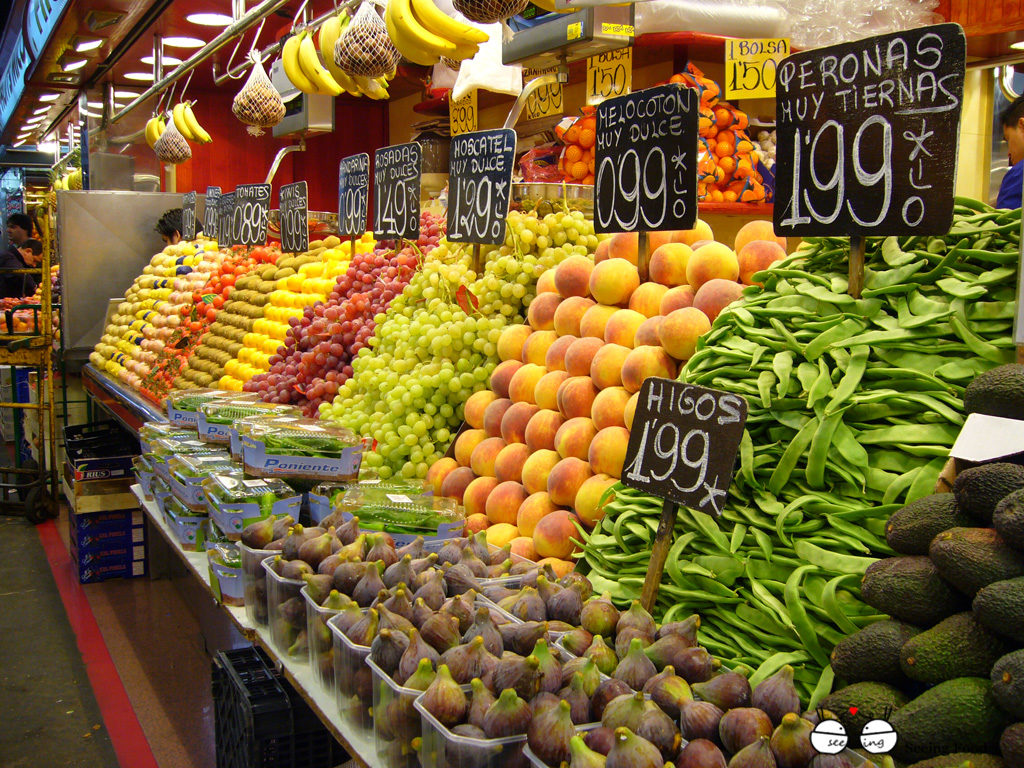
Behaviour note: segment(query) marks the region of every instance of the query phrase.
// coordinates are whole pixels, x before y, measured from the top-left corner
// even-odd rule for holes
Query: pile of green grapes
[[[497,362],[497,340],[507,324],[524,322],[527,307],[536,294],[537,277],[572,254],[592,255],[599,242],[592,225],[581,212],[562,211],[545,215],[512,211],[509,215],[505,245],[483,249],[484,273],[478,276],[471,268],[471,248],[443,240],[423,261],[401,296],[394,298],[385,314],[377,316],[375,334],[352,361],[353,375],[340,388],[333,402],[320,405],[321,418],[336,421],[377,443],[375,451],[364,454],[364,467],[382,477],[424,478],[430,465],[443,455],[463,418],[463,405],[472,393],[486,387]],[[469,296],[458,297],[462,286],[480,302],[474,309]]]

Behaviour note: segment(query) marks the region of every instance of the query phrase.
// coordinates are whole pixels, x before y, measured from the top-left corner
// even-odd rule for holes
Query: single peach
[[[487,431],[480,429],[468,429],[459,434],[455,440],[454,451],[455,459],[460,466],[466,467],[470,466],[470,460],[472,452],[478,444],[488,437]]]
[[[498,484],[497,480],[492,477],[476,477],[465,489],[462,503],[465,508],[466,515],[481,514],[486,514],[486,504],[488,496]]]
[[[516,525],[517,521],[517,514],[520,506],[527,496],[521,483],[513,481],[507,481],[498,484],[490,493],[486,502],[486,514],[488,519],[492,524],[505,523]]]
[[[522,476],[522,484],[528,493],[533,494],[547,489],[547,479],[550,472],[560,459],[559,454],[552,450],[541,450],[532,453],[523,465]]]
[[[704,220],[697,219],[693,229],[687,230],[679,230],[674,235],[674,240],[692,246],[696,242],[702,240],[713,240],[714,236],[711,228]]]
[[[634,292],[630,298],[629,309],[639,312],[647,317],[653,317],[661,314],[660,308],[663,297],[669,289],[660,283],[647,281],[641,284]]]
[[[563,416],[556,410],[541,409],[532,416],[525,431],[525,443],[531,452],[542,449],[554,450],[555,434],[564,422]]]
[[[442,484],[441,495],[447,497],[455,499],[459,504],[463,503],[465,490],[476,477],[472,471],[468,466],[464,466],[451,471],[445,478]]]
[[[775,262],[786,258],[786,252],[784,248],[774,241],[756,240],[748,242],[738,253],[739,273],[739,280],[746,285],[754,284],[753,275],[757,272],[768,269]]]
[[[521,482],[523,465],[531,452],[525,444],[519,443],[513,443],[505,446],[499,453],[495,460],[494,467],[494,473],[499,482],[513,481]]]
[[[463,533],[463,537],[469,537],[482,530],[486,530],[490,524],[485,514],[478,513],[466,517]]]
[[[615,344],[605,344],[595,355],[591,364],[590,377],[597,389],[619,386],[622,381],[622,367],[632,348]]]
[[[615,478],[621,477],[627,447],[629,440],[629,431],[623,427],[608,427],[599,431],[591,443],[588,455],[590,465],[595,474],[605,474]]]
[[[548,293],[557,293],[554,280],[554,269],[546,269],[539,277],[537,283],[537,294]]]
[[[629,233],[618,233],[612,236],[609,242],[608,256],[608,260],[617,259],[622,259],[636,266],[638,262],[638,234],[634,232]]]
[[[569,347],[578,337],[571,335],[560,335],[548,349],[545,359],[545,368],[549,371],[565,371],[565,356]]]
[[[534,400],[537,405],[542,408],[552,410],[558,410],[557,399],[557,391],[561,384],[569,377],[567,372],[563,370],[549,370],[537,383],[534,394]]]
[[[673,312],[664,318],[660,329],[659,336],[661,345],[669,355],[678,360],[683,361],[687,360],[694,354],[699,337],[710,330],[711,324],[706,314],[695,307],[687,307]]]
[[[440,496],[441,494],[441,487],[446,476],[452,471],[459,467],[459,463],[455,458],[449,457],[444,457],[434,462],[428,470],[425,480],[430,486],[434,494]]]
[[[596,429],[601,429],[611,426],[625,426],[624,414],[625,408],[631,396],[629,392],[620,386],[612,386],[601,390],[596,397],[592,406],[591,419]]]
[[[695,295],[693,308],[701,310],[712,323],[722,311],[729,305],[742,298],[743,285],[734,281],[722,279],[714,279],[707,282],[700,287]]]
[[[521,535],[516,526],[505,523],[498,523],[490,526],[486,531],[486,540],[488,545],[500,549],[509,544]]]
[[[626,405],[623,414],[626,428],[631,429],[639,396],[639,392],[633,393]]]
[[[604,517],[605,512],[604,508],[614,497],[613,493],[609,495],[602,505],[601,500],[607,490],[616,483],[616,479],[604,474],[595,474],[586,480],[578,490],[574,502],[573,507],[582,524],[588,528],[591,528]]]
[[[489,437],[479,443],[474,449],[471,455],[470,465],[477,477],[495,477],[495,464],[497,457],[506,444],[502,438],[496,437]]]
[[[686,285],[682,285],[668,290],[662,298],[660,309],[660,314],[664,316],[675,310],[687,307],[692,306],[695,294],[695,290],[692,286]]]
[[[627,305],[632,294],[640,284],[639,274],[635,266],[622,259],[612,258],[595,266],[590,276],[590,293],[598,303],[608,305]]]
[[[683,243],[666,243],[651,254],[649,269],[649,280],[670,287],[687,284],[687,265],[692,254],[691,248]]]
[[[664,319],[662,315],[658,315],[647,319],[637,330],[632,347],[647,345],[660,345],[659,330]]]
[[[559,295],[563,298],[568,298],[572,296],[587,297],[589,293],[589,284],[591,273],[594,267],[594,263],[589,257],[573,254],[560,263],[554,270],[554,284]]]
[[[534,331],[526,340],[523,345],[522,360],[523,363],[531,363],[540,366],[544,366],[546,358],[547,351],[557,338],[557,334],[552,330],[543,330],[539,331]]]
[[[604,344],[603,339],[592,337],[586,337],[574,341],[568,348],[565,355],[565,369],[569,376],[588,376],[593,358]]]
[[[652,254],[663,245],[673,241],[674,230],[663,230],[661,231],[650,231],[647,233],[648,253]]]
[[[498,398],[497,394],[490,390],[479,390],[471,395],[466,401],[464,409],[464,419],[472,427],[478,429],[483,428],[483,422],[485,410],[489,404]]]
[[[490,383],[491,390],[500,398],[507,398],[509,394],[509,386],[511,379],[514,374],[523,364],[520,360],[508,360],[499,364],[491,374]]]
[[[676,364],[666,351],[661,347],[651,345],[638,347],[631,351],[623,365],[622,374],[623,386],[632,393],[638,391],[644,379],[653,376],[674,379],[678,373]]]
[[[604,339],[607,343],[632,348],[637,330],[648,317],[631,309],[620,309],[611,316],[605,326],[605,335]]]
[[[575,564],[572,560],[568,560],[552,557],[546,557],[536,560],[538,567],[543,568],[550,568],[559,579],[563,578],[574,570]]]
[[[537,295],[529,304],[527,315],[528,322],[533,331],[554,329],[554,315],[561,301],[559,294],[549,293],[543,293]]]
[[[599,339],[603,341],[605,329],[609,319],[620,308],[616,307],[597,304],[588,309],[581,320],[580,327],[580,336],[584,338],[591,337]]]
[[[523,536],[532,536],[537,523],[545,516],[559,508],[551,500],[546,491],[540,491],[530,495],[523,501],[518,510],[516,524]]]
[[[557,309],[554,316],[554,329],[559,336],[579,336],[581,322],[584,315],[595,303],[592,299],[581,296],[571,296],[562,300]]]
[[[531,403],[519,402],[521,403],[513,403],[505,413],[502,419],[501,428],[502,439],[507,443],[524,443],[526,428],[533,415],[539,411],[539,407]]]
[[[736,281],[739,275],[739,266],[737,257],[734,251],[727,246],[716,242],[712,242],[694,249],[687,266],[687,283],[697,291],[706,282],[718,278],[727,280]]]
[[[610,258],[609,252],[611,243],[611,237],[606,235],[598,235],[599,238],[604,238],[599,241],[594,254],[594,260],[595,264]]]
[[[560,427],[555,437],[555,449],[562,458],[575,457],[581,459],[587,459],[590,444],[598,430],[590,417],[579,416],[568,420]]]
[[[738,253],[749,243],[755,241],[768,241],[776,243],[785,252],[787,248],[787,242],[785,237],[776,236],[773,222],[768,220],[754,220],[748,222],[741,227],[734,238],[734,250]]]
[[[504,414],[513,403],[508,397],[497,399],[487,406],[484,416],[484,431],[486,437],[500,437],[501,433],[501,424]]]
[[[534,545],[538,555],[542,557],[552,557],[564,560],[572,556],[577,547],[575,541],[581,538],[580,534],[574,523],[575,516],[564,510],[556,510],[543,518],[538,522],[533,535]]]
[[[530,326],[517,324],[507,326],[502,332],[497,343],[497,352],[500,360],[505,361],[513,360],[521,361],[523,344],[532,331]]]
[[[593,474],[587,461],[572,457],[561,460],[552,470],[548,478],[548,494],[553,502],[562,506],[570,506],[574,503],[577,492],[584,482]]]
[[[535,561],[538,557],[533,544],[532,536],[525,536],[520,529],[520,536],[511,540],[509,543],[511,555],[521,557],[528,560]]]
[[[514,402],[533,402],[536,385],[542,376],[547,372],[544,366],[531,363],[527,363],[517,370],[510,380],[508,392],[510,399]]]
[[[567,378],[560,386],[556,396],[558,405],[558,409],[565,418],[569,419],[580,416],[589,416],[593,401],[598,391],[589,376],[581,376]]]

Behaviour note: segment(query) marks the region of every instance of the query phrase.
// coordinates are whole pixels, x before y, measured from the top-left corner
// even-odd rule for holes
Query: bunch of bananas
[[[189,102],[180,102],[174,106],[171,116],[177,130],[186,140],[204,144],[212,142],[212,138],[209,134],[199,123]],[[163,115],[156,115],[147,122],[145,128],[145,139],[150,148],[155,148],[155,144],[163,134],[166,127]]]
[[[450,17],[442,12],[432,0],[389,0],[384,17],[388,32],[395,46],[405,58],[417,64],[427,66],[435,64],[442,58],[458,61],[474,57],[479,49],[479,45],[487,41],[489,36],[478,28]]]
[[[319,30],[318,45],[314,44],[312,32],[304,31],[288,38],[282,49],[282,63],[289,81],[300,91],[309,95],[319,94],[337,96],[344,92],[356,97],[367,96],[373,99],[386,99],[390,96],[387,89],[389,80],[394,77],[394,72],[382,78],[369,78],[349,75],[336,65],[334,52],[337,41],[348,25],[350,18],[346,10],[326,20]]]
[[[164,120],[162,115],[157,115],[150,118],[145,127],[145,139],[148,145],[151,149],[155,148],[156,141],[161,137],[166,127]]]

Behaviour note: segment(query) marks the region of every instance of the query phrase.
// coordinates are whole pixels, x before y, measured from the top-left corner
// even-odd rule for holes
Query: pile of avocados
[[[886,717],[899,737],[892,757],[911,768],[1024,768],[1024,465],[991,462],[958,473],[952,493],[939,493],[915,500],[893,513],[886,527],[887,541],[898,556],[877,561],[867,569],[861,587],[862,600],[891,618],[870,624],[836,644],[831,664],[837,679],[849,684],[821,701],[823,708],[840,714],[855,706],[858,721],[846,725],[856,727],[875,717]],[[1024,365],[1005,365],[981,375],[964,391],[965,410],[1020,420],[1024,431]]]

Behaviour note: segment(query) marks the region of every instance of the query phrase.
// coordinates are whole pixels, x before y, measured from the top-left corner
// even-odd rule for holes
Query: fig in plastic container
[[[625,727],[635,731],[639,724],[642,717],[652,706],[642,693],[637,692],[620,696],[614,699],[605,706],[601,716],[601,722],[603,726],[614,729]]]
[[[704,682],[695,683],[692,687],[693,693],[702,700],[711,702],[724,711],[741,707],[749,707],[751,703],[751,688],[746,677],[736,672],[726,672],[715,676]]]
[[[530,700],[540,692],[541,672],[539,659],[535,656],[531,655],[524,658],[515,654],[507,653],[496,662],[492,675],[491,684],[492,691],[503,691],[507,689],[512,689],[522,698]]]
[[[781,722],[770,737],[769,746],[777,764],[778,768],[805,768],[817,753],[810,743],[810,735],[814,727],[810,722],[801,718],[796,714],[791,712],[784,715]]]
[[[591,698],[591,713],[593,718],[598,721],[603,720],[603,713],[610,702],[621,696],[631,695],[632,691],[623,681],[612,678],[608,678],[600,681]]]
[[[517,695],[514,689],[509,688],[503,690],[496,700],[488,709],[483,718],[482,730],[487,738],[503,738],[525,733],[533,715],[529,704]]]
[[[800,699],[794,684],[794,670],[792,666],[785,665],[774,674],[762,681],[754,688],[751,698],[751,705],[762,710],[768,715],[774,725],[779,725],[782,721],[784,716],[789,713],[799,714],[801,710]]]
[[[735,754],[745,747],[763,738],[767,740],[771,735],[773,730],[770,718],[762,710],[749,707],[741,707],[728,710],[722,717],[719,724],[719,737],[724,748],[729,752]]]
[[[706,739],[695,739],[687,743],[681,750],[675,761],[675,768],[727,768],[727,763],[723,754],[717,745]]]
[[[484,646],[493,656],[500,656],[504,648],[503,640],[500,632],[491,617],[489,609],[485,606],[480,606],[477,610],[472,624],[465,632],[462,637],[462,642],[466,643],[478,636],[483,639]]]
[[[619,662],[611,676],[622,680],[634,690],[641,690],[646,682],[657,673],[656,665],[646,655],[640,638],[634,638],[631,642],[628,654]]]
[[[614,635],[619,617],[619,612],[612,602],[609,594],[605,593],[599,597],[590,599],[582,606],[580,616],[580,625],[582,629],[593,635],[602,635],[610,638]]]
[[[468,706],[465,694],[452,677],[447,666],[443,665],[438,666],[436,678],[424,692],[421,699],[422,705],[443,725],[450,727],[459,723],[464,719]]]
[[[616,728],[614,743],[606,759],[606,768],[663,768],[664,762],[660,751],[653,744],[638,736],[629,729],[624,727]]]
[[[467,722],[482,729],[485,715],[496,699],[480,678],[473,678],[470,683],[471,687],[471,695],[470,702],[467,714]]]
[[[584,689],[584,681],[581,673],[575,673],[570,681],[570,685],[558,691],[558,697],[570,705],[570,715],[573,723],[580,725],[591,722],[592,718],[591,698],[586,693]]]
[[[540,690],[555,693],[562,687],[562,667],[559,661],[551,652],[545,639],[543,638],[537,641],[531,653],[539,660],[541,675]]]
[[[447,665],[455,679],[462,684],[470,683],[473,678],[479,678],[485,681],[489,681],[498,662],[497,658],[486,649],[482,637],[477,636],[468,643],[454,646],[442,654],[440,658],[440,663]]]
[[[642,689],[643,693],[650,695],[652,701],[656,704],[667,714],[678,720],[683,702],[693,700],[693,693],[688,683],[680,677],[675,674],[673,666],[669,665],[656,675],[648,680]]]
[[[531,651],[538,640],[545,637],[548,631],[548,622],[509,622],[497,626],[502,639],[504,649],[520,654],[527,654]]]
[[[681,734],[674,721],[659,708],[651,707],[641,717],[637,726],[636,734],[656,746],[666,761],[674,759],[678,752],[681,742]]]
[[[583,654],[584,657],[592,659],[602,673],[611,676],[619,665],[619,658],[614,650],[606,644],[604,636],[600,635],[594,635],[590,645]],[[644,642],[639,638],[635,638],[639,642]]]
[[[697,739],[705,739],[719,743],[719,725],[724,713],[720,708],[709,702],[690,700],[682,703],[680,710],[680,725],[683,738],[689,741]]]
[[[543,707],[535,713],[528,725],[527,734],[527,742],[534,754],[550,767],[556,768],[571,758],[570,742],[577,732],[571,716],[571,705],[564,700],[552,706]]]

